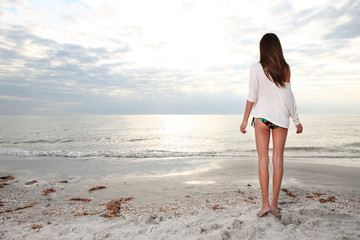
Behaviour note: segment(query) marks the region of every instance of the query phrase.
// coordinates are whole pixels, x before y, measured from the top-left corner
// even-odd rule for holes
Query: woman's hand
[[[246,132],[247,121],[243,121],[240,127],[240,130],[244,135]]]
[[[247,100],[245,110],[244,116],[243,117],[243,121],[240,127],[240,131],[244,134],[246,133],[246,128],[250,114],[254,104],[254,102],[249,102],[251,101]]]
[[[298,124],[297,126],[296,124],[296,130],[297,128],[296,133],[299,134],[303,132],[303,129],[302,124]]]

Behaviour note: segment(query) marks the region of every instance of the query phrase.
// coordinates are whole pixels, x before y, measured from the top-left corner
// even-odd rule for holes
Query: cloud
[[[15,8],[27,6],[28,4],[26,0],[2,0],[1,2],[1,6],[4,7],[11,7]]]
[[[111,69],[115,66],[122,66],[125,62],[121,62],[110,64],[98,64],[99,61],[109,59],[109,56],[121,54],[131,50],[125,48],[121,48],[109,51],[104,48],[86,48],[82,46],[74,44],[60,44],[53,40],[42,38],[28,32],[20,27],[15,27],[11,29],[1,29],[2,41],[7,48],[0,48],[0,56],[2,56],[0,63],[3,67],[0,71],[0,85],[4,86],[0,90],[5,96],[8,93],[33,96],[37,99],[65,98],[69,94],[75,95],[81,93],[83,89],[93,85],[101,86],[102,82],[108,81],[112,81],[106,78],[111,76]],[[36,51],[34,55],[34,48]]]
[[[360,5],[359,1],[351,0],[353,1],[349,1],[340,8],[329,17],[330,18],[335,19],[332,31],[324,36],[325,39],[352,39],[360,36],[360,28],[359,30],[360,22],[359,16],[360,12]]]
[[[343,95],[358,101],[360,58],[357,54],[359,34],[359,2],[354,0],[285,1],[281,0],[273,1],[181,1],[101,1],[88,0],[84,1],[48,1],[44,2],[6,1],[3,5],[0,27],[0,97],[0,111],[7,113],[24,112],[65,113],[69,112],[112,113],[216,113],[240,113],[247,95],[249,66],[259,58],[258,46],[261,36],[267,32],[275,32],[280,37],[287,61],[291,64],[293,88],[300,106],[306,101],[304,109],[312,110],[310,101],[318,101],[322,104],[348,104]]]
[[[8,96],[2,95],[1,97],[0,95],[0,99],[11,101],[27,101],[32,100],[31,98],[19,97],[12,96]]]

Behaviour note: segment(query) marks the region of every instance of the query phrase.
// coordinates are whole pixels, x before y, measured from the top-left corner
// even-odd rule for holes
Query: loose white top
[[[290,83],[285,82],[285,87],[277,87],[275,83],[268,79],[260,63],[255,63],[250,67],[249,90],[248,101],[254,102],[253,115],[257,118],[264,118],[276,125],[285,128],[289,127],[289,117],[290,115],[295,125],[301,124],[300,123],[298,115],[294,96],[292,92]]]

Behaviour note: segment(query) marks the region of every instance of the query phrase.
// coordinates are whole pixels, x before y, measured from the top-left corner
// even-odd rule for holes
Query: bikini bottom
[[[278,126],[269,121],[264,118],[257,118],[271,129],[276,129],[276,128],[280,126]],[[255,127],[255,118],[253,118],[252,121],[251,125],[254,127]]]

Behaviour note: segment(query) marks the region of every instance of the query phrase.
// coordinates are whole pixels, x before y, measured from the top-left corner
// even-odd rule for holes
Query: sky
[[[243,114],[248,93],[249,66],[259,61],[259,42],[264,33],[273,32],[280,38],[286,60],[290,64],[292,89],[296,99],[299,114],[360,114],[360,1],[356,0],[211,0],[133,0],[129,1],[69,0],[0,0],[0,114]]]

